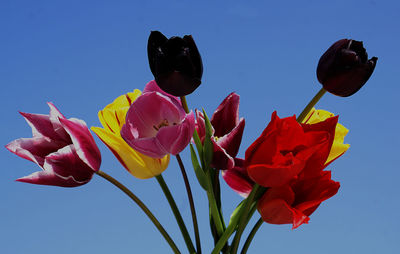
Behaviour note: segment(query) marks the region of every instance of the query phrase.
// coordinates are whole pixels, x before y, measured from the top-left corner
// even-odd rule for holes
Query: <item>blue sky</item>
[[[326,94],[317,106],[340,115],[339,121],[351,130],[345,141],[351,144],[351,149],[331,166],[333,179],[342,183],[339,193],[321,205],[311,217],[310,223],[292,231],[290,225],[262,225],[248,253],[397,253],[400,224],[398,218],[400,191],[398,187],[400,153],[399,117],[395,114],[399,108],[399,46],[400,4],[396,1],[229,1],[229,3],[174,1],[16,1],[2,0],[0,4],[0,60],[1,108],[0,143],[4,145],[14,139],[31,135],[30,129],[17,111],[48,114],[47,101],[51,101],[68,117],[84,119],[89,126],[99,126],[97,112],[118,96],[136,88],[141,89],[152,77],[147,60],[146,45],[150,30],[159,30],[167,36],[192,34],[203,58],[204,70],[202,86],[187,98],[190,108],[205,108],[209,116],[230,91],[241,95],[240,115],[246,118],[246,127],[239,155],[243,157],[246,149],[258,136],[268,123],[272,112],[276,109],[281,117],[297,114],[320,88],[315,72],[319,57],[335,41],[342,38],[362,40],[370,56],[378,56],[378,62],[375,71],[365,87],[352,97],[342,98]],[[85,253],[169,253],[168,246],[142,212],[112,185],[96,176],[89,184],[72,189],[24,184],[13,181],[40,169],[36,166],[2,149],[0,153],[2,164],[0,183],[0,253],[10,254]],[[125,183],[149,206],[184,251],[184,243],[167,204],[155,179],[139,180],[129,175],[103,144],[96,138],[103,157],[102,169]],[[208,253],[213,244],[209,233],[206,195],[195,180],[187,149],[182,153],[194,191],[204,253]],[[177,163],[173,159],[164,175],[190,228],[190,213]],[[241,198],[222,183],[224,212],[227,218]]]

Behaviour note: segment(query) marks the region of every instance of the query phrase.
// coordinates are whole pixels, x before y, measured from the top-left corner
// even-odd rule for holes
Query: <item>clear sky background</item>
[[[210,115],[229,92],[235,91],[241,95],[240,115],[246,118],[245,132],[239,156],[243,157],[246,149],[259,135],[268,123],[274,109],[282,117],[298,114],[320,88],[315,72],[318,59],[331,44],[342,37],[363,40],[370,57],[379,57],[375,71],[367,84],[356,94],[346,99],[326,94],[317,106],[340,115],[339,121],[351,130],[345,141],[351,144],[351,150],[330,166],[334,179],[342,184],[339,193],[324,203],[311,217],[310,223],[292,231],[290,225],[262,225],[248,253],[364,253],[399,253],[400,224],[399,219],[400,140],[398,115],[400,87],[399,81],[400,7],[398,1],[371,0],[367,1],[225,1],[153,1],[35,1],[1,0],[0,5],[0,62],[1,106],[0,144],[4,145],[17,138],[31,136],[31,130],[17,111],[48,114],[47,100],[53,102],[65,116],[84,119],[89,126],[100,126],[96,113],[119,95],[144,86],[152,77],[147,60],[146,45],[150,30],[159,30],[167,36],[192,34],[202,55],[204,67],[203,84],[187,98],[190,108],[205,108]],[[167,244],[144,214],[122,192],[96,175],[89,184],[76,188],[64,188],[17,183],[13,180],[39,170],[37,166],[12,154],[3,148],[0,152],[0,253],[6,254],[171,253]],[[131,188],[154,212],[184,253],[186,249],[174,219],[155,179],[139,180],[131,177],[96,136],[103,158],[101,169],[109,173]],[[182,153],[194,192],[204,252],[210,253],[212,241],[209,231],[206,195],[194,178],[187,149]],[[164,175],[192,232],[189,208],[177,162],[173,158]],[[223,207],[227,219],[241,198],[222,182]]]

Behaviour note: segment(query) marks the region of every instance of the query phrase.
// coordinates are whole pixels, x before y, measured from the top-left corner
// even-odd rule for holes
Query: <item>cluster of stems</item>
[[[194,169],[200,184],[206,191],[209,203],[210,227],[215,244],[211,254],[237,254],[239,247],[241,238],[245,229],[255,212],[258,200],[267,189],[255,183],[248,197],[241,202],[236,208],[232,214],[228,225],[225,224],[224,217],[222,213],[219,174],[219,170],[211,167],[210,165],[212,158],[212,145],[210,139],[210,132],[211,126],[208,118],[204,111],[206,126],[206,137],[203,145],[196,130],[193,135],[200,163],[198,161],[192,145],[190,145]],[[179,165],[186,189],[191,212],[195,241],[194,245],[185,223],[173,197],[162,175],[155,176],[170,206],[181,232],[189,254],[202,254],[199,230],[194,201],[189,181],[181,157],[177,153],[176,158]],[[175,254],[182,253],[175,243],[158,220],[142,201],[126,187],[118,181],[106,173],[99,170],[97,174],[112,183],[130,197],[144,212],[167,242]],[[308,104],[297,118],[297,122],[302,122],[306,116],[319,100],[324,95],[326,91],[322,88]],[[241,254],[246,254],[256,233],[263,223],[263,219],[259,218],[248,235],[242,247]],[[190,113],[184,95],[181,99],[182,105],[186,113]],[[228,241],[234,233],[233,240],[229,243]]]

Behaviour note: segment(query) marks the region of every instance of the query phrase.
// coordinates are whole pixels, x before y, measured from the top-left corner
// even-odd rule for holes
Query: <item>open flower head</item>
[[[99,119],[104,128],[96,127],[91,128],[96,134],[107,146],[113,153],[124,167],[134,176],[141,179],[147,179],[159,175],[168,167],[169,161],[169,155],[156,159],[143,154],[135,150],[126,143],[120,134],[123,125],[125,124],[126,114],[130,106],[141,94],[140,89],[120,96],[98,113]],[[148,85],[153,87],[152,81]]]
[[[265,187],[274,187],[284,185],[301,173],[309,176],[317,174],[323,169],[331,148],[334,137],[334,132],[337,121],[337,117],[329,118],[322,122],[310,125],[305,124],[303,125],[299,124],[294,116],[280,119],[274,111],[271,121],[258,139],[246,150],[245,157],[246,168],[251,179]]]
[[[186,114],[183,108],[176,97],[171,96],[165,93],[164,94],[157,91],[148,91],[140,96],[133,102],[126,115],[126,121],[121,130],[121,136],[131,147],[140,152],[154,158],[163,158],[166,154],[171,154],[175,155],[182,151],[189,143],[192,137],[194,130],[194,116],[193,112]]]
[[[211,165],[213,168],[224,170],[233,168],[235,165],[235,158],[239,150],[245,125],[245,118],[239,118],[239,108],[240,96],[233,92],[227,96],[214,112],[210,121],[214,131],[211,138],[213,145],[213,159]],[[196,128],[201,139],[204,140],[205,136],[205,123],[203,114],[196,110]]]
[[[64,187],[74,187],[82,185],[90,181],[94,173],[99,170],[101,162],[101,154],[93,138],[84,121],[74,118],[68,119],[64,117],[52,103],[48,103],[50,110],[49,115],[25,113],[21,112],[21,114],[25,119],[32,129],[33,138],[21,138],[13,141],[5,146],[8,150],[23,158],[31,161],[37,164],[43,170],[21,178],[17,179],[17,181],[35,184],[59,186]]]

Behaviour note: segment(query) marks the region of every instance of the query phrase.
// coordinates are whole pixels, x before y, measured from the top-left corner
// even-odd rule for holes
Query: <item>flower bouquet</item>
[[[336,42],[321,56],[317,69],[317,76],[322,88],[298,116],[280,118],[276,112],[272,113],[271,120],[259,137],[246,149],[245,158],[237,158],[245,126],[245,119],[239,117],[239,95],[233,92],[225,98],[210,117],[203,109],[189,110],[186,96],[194,92],[201,83],[203,71],[202,59],[192,36],[168,38],[158,31],[152,31],[149,37],[147,47],[150,69],[155,79],[146,84],[142,91],[136,89],[118,97],[97,113],[102,127],[90,128],[112,152],[125,169],[135,177],[141,179],[156,178],[170,206],[183,237],[186,246],[177,246],[174,240],[177,236],[172,236],[145,204],[129,189],[107,173],[100,170],[101,154],[85,122],[75,118],[66,118],[53,103],[48,103],[51,112],[47,115],[20,112],[32,129],[32,137],[16,139],[5,146],[9,151],[38,165],[42,170],[16,180],[27,183],[68,187],[76,187],[88,183],[95,174],[110,182],[131,198],[151,221],[170,246],[173,253],[247,253],[254,236],[264,222],[275,224],[292,224],[294,229],[308,222],[320,204],[337,193],[340,184],[332,179],[327,167],[350,147],[343,142],[348,130],[338,122],[338,117],[327,111],[313,108],[326,91],[344,97],[353,95],[365,84],[373,72],[377,61],[376,56],[369,59],[361,41],[345,39]],[[213,250],[202,250],[194,199],[189,180],[180,154],[187,146],[196,178],[203,190],[208,199],[210,231],[214,241]],[[194,232],[192,236],[161,173],[167,169],[171,156],[175,157],[180,168],[190,207]],[[243,198],[233,211],[228,220],[223,216],[220,183],[221,178]],[[261,216],[240,245],[243,233],[256,211]]]

